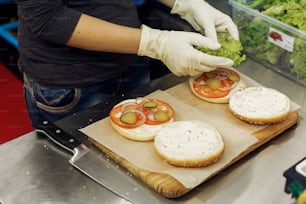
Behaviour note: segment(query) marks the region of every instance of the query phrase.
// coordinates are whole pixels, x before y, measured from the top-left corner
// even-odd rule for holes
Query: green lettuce
[[[306,44],[305,39],[300,38],[296,38],[294,44],[294,51],[289,54],[289,63],[294,66],[292,66],[292,72],[296,74],[298,78],[304,79],[305,83],[306,81]]]
[[[294,42],[293,51],[290,52],[268,41],[269,28],[271,27],[275,28],[276,26],[256,16],[252,16],[245,13],[234,16],[234,20],[239,28],[240,35],[240,39],[245,51],[248,55],[256,60],[258,60],[263,64],[283,71],[281,72],[295,74],[297,78],[304,80],[306,83],[306,44],[305,35],[294,35]],[[249,6],[268,16],[272,17],[276,19],[303,31],[306,31],[306,0],[257,0],[248,2],[247,6]],[[278,30],[288,34],[287,30],[281,27],[277,27]]]
[[[288,0],[288,1],[280,3],[276,5],[271,6],[268,8],[262,11],[263,14],[267,15],[287,24],[295,27],[301,30],[306,31],[306,6],[304,6],[294,0]]]
[[[246,57],[242,52],[243,48],[240,42],[236,40],[230,35],[227,33],[218,33],[217,36],[218,36],[218,40],[222,47],[217,50],[211,50],[207,48],[201,47],[197,47],[195,48],[202,52],[207,54],[216,56],[220,56],[232,59],[234,61],[234,65],[238,65],[242,62],[245,61]]]

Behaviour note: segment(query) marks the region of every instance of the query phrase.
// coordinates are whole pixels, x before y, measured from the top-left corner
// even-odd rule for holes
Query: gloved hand
[[[164,31],[156,29],[153,29],[147,26],[142,25],[142,30],[140,43],[138,51],[138,55],[143,56],[147,56],[152,58],[161,60],[169,69],[173,73],[178,76],[193,76],[205,72],[213,70],[218,67],[228,67],[233,65],[233,61],[227,58],[208,55],[197,50],[192,46],[199,46],[208,48],[214,50],[220,48],[219,44],[209,39],[198,33],[187,32],[181,31]]]
[[[229,16],[223,13],[211,6],[203,0],[176,0],[172,9],[171,10],[171,14],[178,14],[184,19],[191,24],[194,29],[200,32],[205,35],[209,38],[213,40],[217,41],[217,36],[216,31],[221,32],[228,32],[234,39],[239,40],[239,33],[237,27]]]

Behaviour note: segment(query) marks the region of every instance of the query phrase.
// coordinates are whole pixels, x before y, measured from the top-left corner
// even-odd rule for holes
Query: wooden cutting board
[[[89,135],[89,140],[96,146],[112,158],[119,164],[127,169],[131,173],[164,197],[173,198],[181,197],[196,187],[197,186],[187,187],[180,182],[180,181],[169,174],[156,172],[155,171],[147,170],[140,165],[136,165],[132,162],[125,158],[125,155],[115,152],[110,145],[106,145],[98,139]],[[286,120],[279,123],[267,126],[254,126],[254,130],[251,134],[257,141],[243,149],[227,163],[219,168],[213,170],[210,175],[200,182],[202,183],[220,172],[245,156],[260,146],[264,144],[297,123],[298,119],[298,115],[297,111],[293,111]],[[216,110],[226,111],[226,104],[211,104],[203,101],[192,94],[189,89],[187,83],[183,83],[164,91],[171,96],[173,102],[172,97],[190,107],[195,108],[200,112],[207,114],[212,114]],[[227,113],[223,115],[220,113],[215,113],[229,121],[232,119],[231,124],[237,123],[239,127],[244,125],[243,122],[233,117]],[[194,169],[190,168],[190,174],[192,174]],[[106,129],[104,126],[100,131]],[[247,124],[248,128],[251,125]]]

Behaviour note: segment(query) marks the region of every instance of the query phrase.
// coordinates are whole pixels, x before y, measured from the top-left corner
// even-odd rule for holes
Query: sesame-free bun
[[[222,135],[219,132],[215,127],[207,123],[200,121],[178,121],[168,124],[161,129],[157,134],[154,141],[154,146],[158,154],[170,164],[175,166],[182,167],[203,167],[211,164],[216,162],[222,155],[225,147]]]
[[[141,126],[134,128],[129,129],[123,128],[117,125],[110,120],[111,122],[112,127],[122,136],[128,139],[136,141],[143,141],[141,142],[147,141],[151,141],[155,139],[156,134],[165,124],[170,123],[174,120],[172,119],[165,123],[158,125],[150,125],[144,124]]]
[[[149,141],[153,140],[157,132],[165,125],[174,121],[174,109],[167,103],[161,100],[157,99],[149,99],[140,97],[135,99],[129,99],[125,100],[114,106],[110,112],[110,123],[113,128],[122,136],[128,139],[136,141]],[[132,117],[128,116],[130,113]]]
[[[269,124],[276,123],[282,121],[286,119],[290,113],[290,100],[287,96],[280,92],[274,89],[263,87],[250,87],[243,90],[241,90],[231,96],[229,103],[229,107],[232,113],[240,119],[246,122],[253,124]]]
[[[246,88],[247,84],[237,71],[232,68],[218,68],[209,72],[205,72],[199,75],[195,76],[189,78],[189,86],[192,92],[198,97],[208,102],[215,103],[228,103],[231,95],[237,91]],[[219,89],[216,87],[212,88],[208,85],[217,83],[209,83],[213,80],[218,82],[221,81]],[[210,80],[210,82],[207,81]]]

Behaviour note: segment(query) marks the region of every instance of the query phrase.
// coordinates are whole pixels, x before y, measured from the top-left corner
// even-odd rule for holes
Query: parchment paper
[[[187,81],[165,91],[158,90],[145,97],[150,98],[155,98],[163,100],[172,105],[175,111],[175,121],[190,120],[200,120],[214,125],[220,132],[223,136],[225,144],[225,150],[223,155],[218,162],[209,166],[200,168],[183,168],[175,167],[167,163],[159,157],[154,148],[153,142],[137,142],[126,139],[121,136],[114,130],[110,124],[109,117],[96,122],[81,129],[80,131],[109,149],[135,166],[141,169],[153,172],[168,174],[179,181],[187,188],[193,188],[212,176],[219,170],[230,164],[232,160],[239,156],[245,150],[250,146],[256,143],[259,140],[251,134],[267,126],[263,126],[251,125],[239,120],[229,112],[228,104],[214,104],[206,102],[196,97],[189,89]],[[260,86],[260,85],[246,77],[245,78],[249,86]],[[293,104],[293,109],[298,109],[297,105]]]

